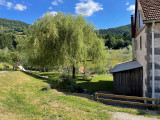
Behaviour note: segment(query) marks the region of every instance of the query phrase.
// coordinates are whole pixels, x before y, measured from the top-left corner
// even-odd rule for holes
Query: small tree
[[[105,48],[103,40],[98,38],[95,32],[95,28],[94,27],[91,23],[87,23],[85,19],[81,16],[73,16],[70,14],[66,15],[60,12],[55,16],[52,15],[48,13],[43,17],[39,19],[30,27],[30,31],[28,45],[29,60],[32,64],[42,66],[40,67],[50,66],[67,65],[65,64],[72,66],[73,74],[73,78],[75,78],[75,73],[76,68],[80,63],[84,63],[84,65],[87,60],[92,60],[92,63],[97,63],[102,61],[105,57]]]

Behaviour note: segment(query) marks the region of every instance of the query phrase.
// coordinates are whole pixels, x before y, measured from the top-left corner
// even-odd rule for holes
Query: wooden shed
[[[120,95],[137,96],[142,97],[143,95],[143,68],[141,64],[139,62],[135,61],[130,61],[132,62],[128,62],[116,65],[112,71],[114,79],[113,85],[114,87],[114,93]]]

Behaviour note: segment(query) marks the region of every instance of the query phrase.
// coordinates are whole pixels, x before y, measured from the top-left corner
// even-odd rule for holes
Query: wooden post
[[[156,108],[158,108],[158,99],[156,99],[155,104],[156,104]]]
[[[98,95],[99,94],[95,93],[95,98],[97,102],[98,100]]]

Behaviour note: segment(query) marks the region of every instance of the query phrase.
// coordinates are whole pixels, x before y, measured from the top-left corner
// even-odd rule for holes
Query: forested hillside
[[[23,56],[24,55],[19,52],[23,52],[23,46],[25,45],[25,41],[29,26],[30,25],[23,22],[14,20],[11,20],[0,18],[0,62],[6,62],[12,64],[15,60],[16,59],[18,58],[16,57],[20,57],[22,58]]]
[[[7,47],[9,50],[13,50],[15,47],[16,49],[17,41],[16,39],[19,37],[25,37],[25,36],[27,33],[27,29],[29,28],[29,24],[24,23],[24,22],[13,20],[11,20],[0,18],[0,49],[3,49]]]
[[[23,22],[14,20],[11,20],[2,18],[0,18],[0,33],[7,33],[20,34],[20,33],[17,32],[21,32],[21,34],[24,34],[25,34],[25,33],[29,26],[30,25]]]
[[[108,48],[117,49],[123,48],[129,46],[127,45],[131,45],[131,25],[129,25],[131,24],[115,28],[105,29],[100,29],[99,32],[100,35],[99,36],[105,40],[105,44]]]
[[[99,32],[101,34],[113,34],[117,35],[121,34],[122,35],[126,33],[132,34],[131,33],[131,25],[129,24],[127,25],[114,28],[104,29],[100,29]]]

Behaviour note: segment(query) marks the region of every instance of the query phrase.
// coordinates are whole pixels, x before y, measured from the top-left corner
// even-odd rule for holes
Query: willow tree
[[[98,38],[95,32],[95,28],[91,23],[87,23],[85,19],[81,16],[74,16],[70,14],[66,15],[60,12],[55,16],[51,15],[50,13],[46,13],[43,17],[39,19],[30,27],[30,31],[28,45],[28,54],[30,62],[34,64],[42,67],[49,66],[65,65],[66,63],[73,67],[73,78],[75,78],[75,68],[77,64],[84,63],[88,60],[95,64],[101,62],[105,57],[105,48],[103,40]]]

